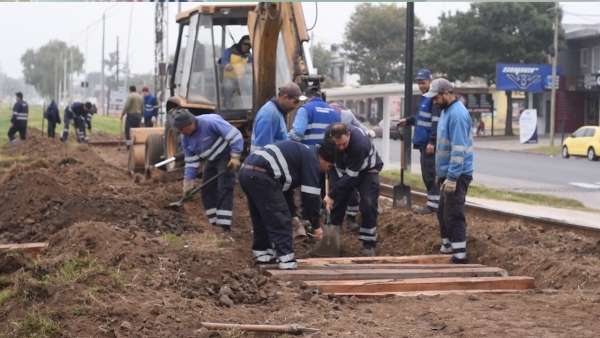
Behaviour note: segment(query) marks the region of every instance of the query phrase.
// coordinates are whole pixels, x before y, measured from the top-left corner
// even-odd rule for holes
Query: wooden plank
[[[40,242],[42,243],[34,243],[12,244],[6,244],[0,245],[0,251],[8,251],[23,250],[32,256],[36,257],[40,254],[42,250],[48,246],[48,243]]]
[[[329,295],[335,298],[350,297],[354,297],[364,299],[368,299],[372,298],[379,299],[399,297],[433,296],[444,295],[459,295],[478,294],[482,293],[487,294],[496,294],[519,293],[525,293],[527,290],[494,289],[492,290],[458,290],[436,291],[425,291],[403,292],[391,292],[369,293],[330,293]]]
[[[328,281],[305,281],[309,288],[314,289],[318,288],[321,293],[377,293],[427,291],[471,290],[516,290],[535,289],[534,279],[530,277],[516,276],[512,277],[446,278],[421,278],[401,280],[346,280],[336,281],[332,280]]]
[[[369,269],[437,269],[468,268],[479,268],[486,267],[485,265],[477,264],[335,264],[313,265],[306,265],[298,264],[298,270],[346,270]],[[259,272],[264,275],[267,270],[274,270],[278,269],[278,264],[265,264],[263,265],[258,265]]]
[[[264,274],[274,279],[285,280],[301,280],[305,281],[328,280],[356,280],[381,278],[396,279],[450,277],[483,277],[504,276],[508,275],[506,271],[502,269],[493,267],[485,267],[481,268],[463,268],[441,269],[418,269],[396,270],[393,269],[349,270],[267,270]]]
[[[328,258],[317,258],[301,259],[297,260],[300,265],[312,265],[335,264],[412,264],[450,264],[451,255],[422,255],[418,256],[386,256],[364,257],[350,257]]]

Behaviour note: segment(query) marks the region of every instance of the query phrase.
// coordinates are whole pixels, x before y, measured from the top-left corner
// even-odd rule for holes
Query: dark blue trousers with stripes
[[[234,172],[228,172],[203,188],[201,190],[202,201],[205,211],[210,223],[214,226],[221,227],[226,231],[230,231],[232,218],[234,189],[236,177]],[[203,172],[202,179],[203,183],[214,177],[220,172],[225,170],[230,159],[230,154],[225,154],[220,159],[213,161],[207,161]]]
[[[254,170],[242,168],[239,174],[239,182],[247,198],[253,229],[253,243],[252,248],[254,257],[257,264],[273,263],[275,259],[279,257],[279,269],[297,269],[297,264],[293,250],[292,233],[292,215],[289,210],[288,201],[281,189],[280,183],[268,174]]]
[[[472,180],[472,176],[462,175],[457,179],[455,192],[448,196],[440,195],[439,207],[437,214],[442,242],[446,252],[450,252],[451,248],[455,258],[461,260],[466,259],[466,230],[465,205],[468,188]],[[441,178],[439,186],[446,180]]]

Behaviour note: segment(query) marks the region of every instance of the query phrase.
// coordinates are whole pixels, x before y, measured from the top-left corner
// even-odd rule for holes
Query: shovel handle
[[[186,199],[190,198],[192,196],[202,189],[204,187],[210,183],[217,179],[223,175],[227,172],[227,170],[223,170],[213,177],[205,182],[201,185],[195,188],[188,192],[187,196],[184,198]]]
[[[400,140],[400,169],[403,170],[405,169],[405,156],[404,141],[402,140]]]

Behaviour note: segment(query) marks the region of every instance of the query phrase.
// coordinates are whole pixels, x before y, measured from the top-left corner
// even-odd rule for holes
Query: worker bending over
[[[201,191],[202,202],[209,222],[214,226],[222,228],[224,232],[230,232],[231,227],[235,178],[235,172],[240,166],[240,157],[243,146],[243,138],[241,132],[223,119],[219,114],[207,114],[195,116],[186,109],[180,109],[175,113],[173,125],[181,134],[182,147],[185,155],[185,162],[183,192],[184,198],[194,187],[194,179],[198,172],[201,161],[206,161],[202,177],[203,183],[209,180],[222,171],[226,171],[226,173],[205,187]]]
[[[321,201],[320,197],[319,174],[326,171],[336,159],[335,143],[331,140],[326,140],[314,146],[308,146],[292,141],[284,141],[269,145],[253,153],[245,160],[239,175],[239,182],[247,198],[253,229],[254,240],[252,248],[256,264],[263,264],[274,263],[279,258],[279,269],[298,269],[293,248],[292,235],[292,216],[297,211],[292,197],[294,189],[300,187],[302,203],[310,220],[314,233],[315,240],[319,241],[322,237],[319,209]]]

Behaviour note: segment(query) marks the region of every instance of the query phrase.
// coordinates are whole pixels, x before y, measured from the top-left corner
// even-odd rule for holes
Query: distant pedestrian
[[[28,119],[28,105],[23,99],[23,94],[20,92],[16,92],[16,103],[14,104],[12,117],[10,121],[12,126],[9,128],[8,135],[10,141],[13,146],[16,146],[18,142],[15,137],[15,135],[18,131],[21,141],[26,140],[26,135]]]
[[[125,129],[126,149],[130,150],[131,145],[130,128],[139,128],[141,124],[142,118],[142,114],[144,111],[144,101],[141,95],[136,92],[136,87],[132,85],[129,87],[130,93],[127,98],[124,108],[121,115],[121,121],[126,114],[127,116],[125,123]]]
[[[159,104],[155,96],[151,94],[148,87],[143,87],[142,92],[144,99],[144,104],[145,108],[143,116],[143,121],[144,127],[152,128],[156,122],[158,115]]]
[[[55,138],[55,130],[57,124],[61,124],[61,120],[59,110],[55,100],[52,100],[50,104],[44,113],[44,118],[48,119],[47,132],[48,138]]]
[[[431,214],[437,212],[439,204],[440,195],[440,191],[435,182],[435,152],[437,133],[437,127],[439,119],[439,110],[433,102],[432,98],[423,95],[420,101],[417,115],[406,118],[399,121],[398,126],[403,127],[407,125],[415,126],[412,140],[413,148],[420,150],[420,162],[422,178],[427,190],[427,205],[421,209],[417,209],[417,213],[424,214]],[[420,90],[424,95],[429,90],[432,79],[430,71],[426,69],[421,69],[417,75],[416,80]]]
[[[451,262],[457,264],[467,264],[465,204],[468,188],[473,178],[474,167],[473,163],[474,159],[472,131],[472,121],[469,113],[461,101],[452,94],[453,86],[449,81],[440,77],[432,82],[428,92],[423,95],[433,99],[434,104],[442,111],[437,130],[436,173],[436,183],[441,189],[442,195],[439,202],[438,217],[442,242],[441,253],[453,253]]]

